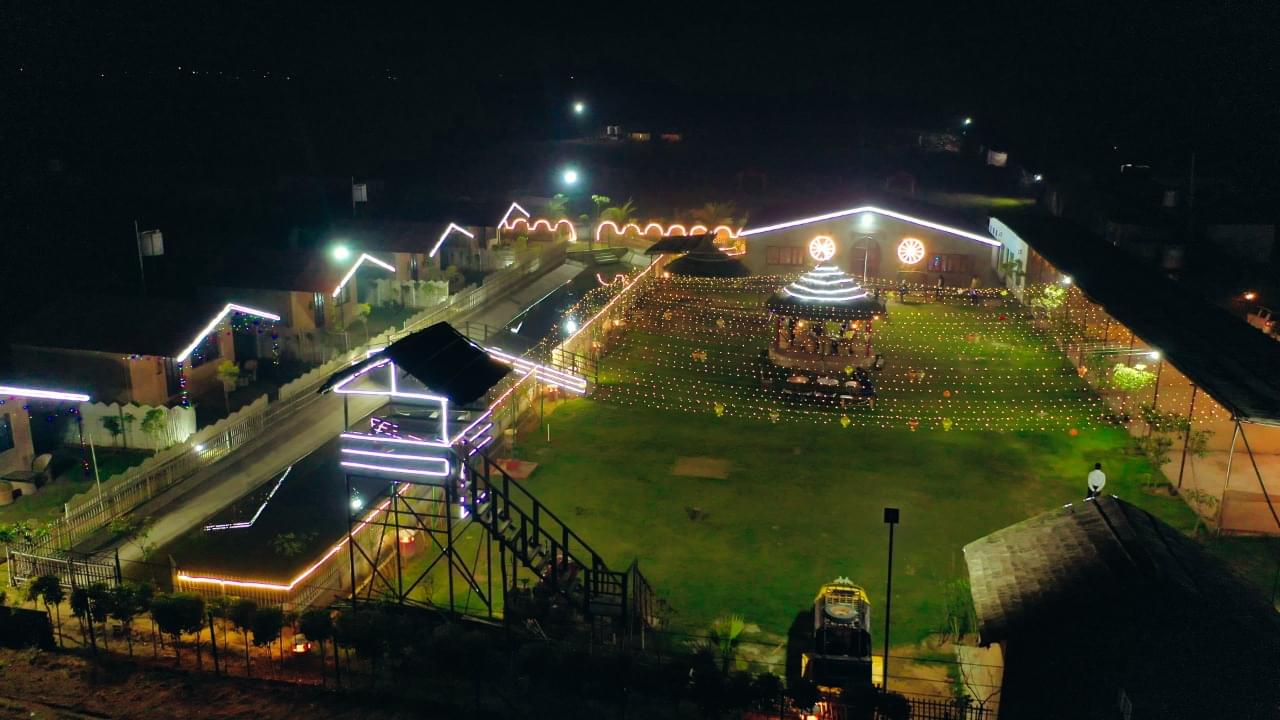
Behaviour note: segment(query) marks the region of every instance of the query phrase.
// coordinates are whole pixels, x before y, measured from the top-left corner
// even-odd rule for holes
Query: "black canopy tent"
[[[664,237],[645,251],[647,255],[671,254],[683,255],[667,265],[666,270],[673,275],[693,277],[720,278],[739,278],[751,276],[750,270],[736,258],[728,255],[714,244],[714,235],[708,234]]]
[[[357,364],[333,374],[318,390],[322,394],[345,380],[361,375],[371,367],[389,359],[401,370],[420,382],[427,388],[446,397],[455,405],[467,405],[482,397],[511,371],[510,367],[494,359],[483,349],[445,322],[441,322],[402,338]]]

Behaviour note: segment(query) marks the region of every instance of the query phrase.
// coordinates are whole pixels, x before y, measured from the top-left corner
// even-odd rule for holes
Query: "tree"
[[[28,601],[35,602],[36,599],[41,599],[46,608],[46,612],[50,614],[50,607],[56,616],[56,624],[60,647],[64,645],[60,622],[60,603],[65,599],[66,594],[61,585],[60,579],[54,575],[44,575],[33,579],[28,583],[26,595]]]
[[[731,202],[710,202],[690,211],[689,216],[694,222],[702,224],[712,228],[718,225],[732,226],[746,223],[746,217],[739,218],[737,209],[735,204]]]
[[[180,664],[180,655],[179,644],[183,633],[195,633],[197,654],[199,659],[200,647],[199,632],[203,625],[205,604],[202,597],[190,593],[159,594],[152,599],[150,611],[153,619],[162,632],[172,637],[175,650],[175,664]]]
[[[314,608],[303,612],[299,619],[299,630],[305,635],[308,640],[313,640],[319,642],[322,667],[325,657],[325,642],[334,636],[334,626],[332,616],[328,609]],[[335,673],[337,669],[337,657],[335,653]]]
[[[564,194],[560,193],[548,200],[544,208],[546,215],[553,220],[565,217],[567,216],[568,197]]]
[[[297,533],[290,532],[278,534],[271,539],[270,544],[273,551],[278,555],[285,558],[295,557],[305,551],[307,544],[315,537],[315,533]]]
[[[744,618],[740,615],[734,614],[729,616],[717,618],[713,623],[710,632],[710,638],[716,646],[717,654],[721,663],[721,671],[726,674],[730,671],[732,662],[746,625]]]
[[[366,344],[370,343],[369,320],[372,310],[372,305],[367,303],[357,303],[355,307],[356,318],[361,322],[366,336]]]
[[[1154,383],[1156,377],[1155,373],[1147,370],[1145,364],[1140,364],[1130,367],[1122,363],[1117,363],[1113,369],[1111,377],[1111,385],[1117,389],[1125,393],[1125,400],[1121,410],[1127,414],[1128,401],[1139,391]]]
[[[104,649],[108,649],[108,644],[106,623],[110,608],[110,589],[104,582],[96,582],[89,585],[86,591],[89,603],[88,621],[100,623],[103,630],[103,643]]]
[[[266,607],[257,609],[252,622],[253,644],[259,647],[267,647],[270,658],[270,644],[281,638],[282,630],[284,623],[284,613],[279,607]]]
[[[1030,303],[1032,307],[1047,312],[1051,312],[1059,307],[1064,303],[1067,292],[1065,288],[1056,284],[1045,285],[1042,290],[1031,299]]]
[[[100,418],[100,422],[104,428],[113,436],[113,442],[120,446],[120,439],[124,432],[122,420],[119,416],[105,416]]]
[[[250,675],[249,632],[253,627],[258,608],[255,601],[237,597],[228,609],[228,617],[233,625],[242,633],[245,650],[246,676]]]
[[[214,617],[218,619],[223,631],[223,641],[222,643],[224,655],[227,651],[227,627],[230,610],[234,602],[233,598],[223,595],[210,598],[207,603],[209,611]],[[211,637],[211,640],[216,644],[216,637]]]
[[[170,635],[173,639],[173,643],[175,651],[175,664],[180,664],[180,651],[178,642],[184,627],[181,608],[172,595],[163,593],[155,596],[151,601],[150,612],[153,621],[162,633]]]
[[[224,404],[228,413],[230,413],[229,398],[229,394],[237,385],[240,374],[240,369],[233,360],[222,360],[217,367],[217,377],[221,380],[224,393]]]
[[[157,450],[165,446],[165,437],[168,427],[168,414],[163,408],[152,408],[144,414],[140,423],[140,429],[152,439]]]
[[[123,584],[109,590],[109,615],[121,624],[126,637],[129,656],[133,657],[132,638],[132,623],[135,617],[145,611],[136,586],[128,584]]]
[[[91,647],[96,654],[96,637],[91,618],[91,600],[87,589],[83,587],[74,587],[70,595],[69,602],[72,613],[79,620],[82,638],[87,624]]]
[[[606,208],[600,212],[599,219],[601,222],[606,221],[610,221],[620,226],[627,224],[635,220],[636,214],[636,209],[632,200],[628,198],[628,201],[620,206],[615,206]]]
[[[132,428],[137,419],[133,414],[121,412],[120,417],[126,446],[131,445],[131,436]]]

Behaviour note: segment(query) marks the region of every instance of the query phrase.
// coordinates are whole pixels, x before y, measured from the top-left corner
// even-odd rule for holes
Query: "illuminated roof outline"
[[[980,234],[872,205],[863,205],[856,207],[757,228],[744,229],[739,235],[745,237],[851,216],[867,213],[871,213],[913,224],[982,243],[997,248],[1001,244],[989,235]]]

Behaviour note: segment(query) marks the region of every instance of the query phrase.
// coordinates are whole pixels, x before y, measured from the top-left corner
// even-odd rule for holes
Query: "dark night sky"
[[[186,205],[227,215],[212,189],[291,175],[436,174],[447,184],[451,158],[513,140],[546,140],[572,131],[564,111],[571,97],[589,98],[595,119],[656,117],[688,127],[735,129],[773,143],[804,121],[858,119],[940,128],[972,114],[983,138],[1048,171],[1068,163],[1114,165],[1103,149],[1120,145],[1125,160],[1179,165],[1195,149],[1203,173],[1226,172],[1273,195],[1280,152],[1280,80],[1274,48],[1280,47],[1280,2],[917,3],[846,3],[840,11],[798,4],[709,8],[636,3],[587,5],[444,3],[11,2],[0,5],[0,184],[6,275],[30,279],[29,260],[82,255],[93,263],[118,253],[100,248],[140,213],[188,187],[201,187]],[[64,162],[65,180],[49,184],[46,168],[53,157]]]

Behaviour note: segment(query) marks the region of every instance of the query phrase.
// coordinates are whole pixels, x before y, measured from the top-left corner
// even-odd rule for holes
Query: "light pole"
[[[890,617],[892,590],[892,579],[894,528],[899,521],[900,512],[898,508],[885,507],[883,513],[884,522],[889,526],[888,566],[886,589],[885,626],[884,635],[882,671],[882,691],[888,693],[889,648],[890,644]]]

